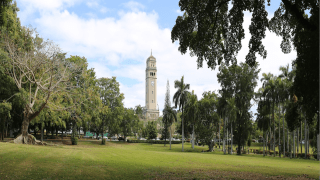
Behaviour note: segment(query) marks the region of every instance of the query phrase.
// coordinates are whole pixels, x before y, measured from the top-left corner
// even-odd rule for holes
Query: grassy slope
[[[173,145],[171,152],[168,147],[163,147],[163,145],[137,144],[131,144],[116,142],[107,142],[106,146],[99,145],[100,141],[84,142],[79,141],[79,146],[45,146],[17,145],[9,143],[0,143],[0,179],[7,177],[10,179],[134,179],[180,177],[213,178],[220,174],[208,173],[214,171],[225,172],[232,177],[232,172],[252,174],[262,174],[266,176],[274,175],[291,176],[306,174],[310,177],[315,178],[319,178],[319,162],[310,160],[267,157],[248,155],[239,156],[233,155],[224,155],[220,152],[206,153],[200,153],[206,147],[198,147],[192,152],[191,145],[187,143],[184,154],[181,151],[181,144],[177,145]]]

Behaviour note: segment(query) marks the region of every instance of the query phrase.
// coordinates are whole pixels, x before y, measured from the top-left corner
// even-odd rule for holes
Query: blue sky
[[[182,55],[178,50],[178,43],[171,43],[171,30],[175,23],[177,16],[182,15],[177,0],[149,0],[131,1],[119,0],[115,1],[91,0],[86,1],[82,0],[16,0],[20,11],[18,15],[21,20],[22,25],[34,27],[44,39],[50,39],[59,45],[63,51],[71,55],[83,56],[87,58],[90,67],[95,69],[98,78],[116,76],[120,84],[120,91],[125,94],[125,107],[133,107],[139,104],[145,106],[145,64],[152,48],[153,54],[157,59],[158,77],[158,103],[161,112],[164,105],[164,96],[166,89],[166,83],[169,79],[171,96],[175,91],[173,82],[185,75],[185,83],[189,83],[192,91],[193,89],[200,99],[204,91],[217,91],[220,87],[216,76],[218,68],[214,70],[208,69],[205,64],[202,69],[197,69],[196,59],[188,54]],[[257,58],[261,65],[260,79],[263,72],[279,74],[279,67],[291,63],[296,56],[295,50],[288,54],[283,54],[280,49],[281,38],[267,30],[266,37],[263,41],[269,56],[263,61],[261,57]],[[250,23],[251,15],[248,11],[245,15],[244,26],[246,37],[242,42],[244,46],[237,56],[238,62],[243,62],[248,51],[248,44],[250,36],[248,29]],[[281,1],[271,1],[271,6],[267,8],[269,17],[271,17]],[[256,105],[251,110],[256,113]],[[261,87],[261,82],[257,85]]]

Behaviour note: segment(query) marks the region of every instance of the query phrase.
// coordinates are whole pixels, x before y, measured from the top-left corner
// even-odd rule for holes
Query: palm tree
[[[174,107],[166,106],[163,111],[163,120],[164,118],[167,123],[169,128],[172,124],[172,123],[177,121],[177,114],[175,110],[174,111]],[[172,136],[171,131],[169,131],[170,133],[170,140],[169,138],[170,144],[170,151],[171,149],[171,142]]]
[[[198,113],[198,102],[197,95],[193,93],[195,92],[193,91],[192,90],[192,94],[189,95],[188,100],[186,104],[185,111],[185,115],[189,117],[190,118],[193,129],[192,130],[192,147],[194,150],[194,137],[195,135],[194,130],[195,120]]]
[[[188,98],[188,94],[190,94],[190,92],[188,91],[190,88],[190,84],[184,84],[184,76],[182,76],[181,80],[175,80],[175,84],[174,87],[178,89],[177,90],[174,95],[173,98],[173,102],[175,103],[175,107],[179,106],[179,110],[183,111],[182,112],[181,118],[182,120],[182,151],[184,151],[184,123],[183,119],[184,115],[183,116],[184,110],[184,108]]]
[[[263,78],[260,80],[263,81],[263,86],[264,90],[263,95],[266,99],[266,101],[270,104],[272,104],[272,111],[273,129],[273,148],[274,152],[275,152],[275,127],[274,115],[274,111],[275,103],[277,103],[278,99],[277,93],[278,95],[277,88],[277,79],[273,74],[269,73],[268,74],[264,73],[262,74]],[[275,157],[275,153],[273,154]]]
[[[280,66],[279,71],[280,69],[281,73],[278,77],[282,79],[281,90],[282,94],[281,92],[280,100],[283,104],[283,108],[287,104],[288,100],[290,100],[292,96],[289,95],[293,93],[289,91],[291,91],[293,84],[293,80],[295,76],[295,66],[291,67],[293,68],[292,71],[289,71],[289,64],[285,65],[287,66]],[[285,133],[284,120],[285,108],[284,108],[283,109],[283,151],[285,154]],[[287,143],[287,148],[289,151],[289,130],[287,127],[287,138],[288,136]]]

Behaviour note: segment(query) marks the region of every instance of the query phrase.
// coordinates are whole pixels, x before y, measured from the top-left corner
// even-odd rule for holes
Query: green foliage
[[[102,131],[102,129],[108,128],[110,132],[108,133],[113,134],[117,134],[121,132],[123,133],[123,130],[127,128],[125,127],[121,127],[121,122],[124,126],[124,122],[122,123],[123,117],[124,119],[123,115],[125,112],[124,105],[123,107],[124,94],[120,92],[120,85],[118,81],[117,82],[116,77],[111,77],[113,78],[102,78],[98,79],[97,84],[99,88],[100,99],[102,100],[102,103],[104,107],[108,109],[108,111],[103,112],[105,113],[100,113],[100,117],[97,120],[93,125],[94,126],[101,131]]]
[[[249,136],[249,138],[247,142],[247,144],[250,148],[251,146],[251,141],[252,143],[251,136]]]
[[[184,54],[189,48],[191,56],[197,56],[197,63],[198,67],[202,67],[204,60],[207,61],[208,67],[214,68],[224,60],[228,66],[230,62],[236,65],[237,61],[236,57],[242,46],[241,41],[245,36],[243,26],[244,11],[250,11],[252,14],[250,29],[251,38],[249,42],[249,52],[246,57],[246,62],[252,66],[255,64],[256,58],[255,54],[257,53],[264,58],[268,55],[262,43],[262,40],[265,36],[265,32],[268,25],[267,12],[265,9],[264,1],[247,1],[244,3],[241,1],[235,1],[232,3],[232,7],[229,7],[229,1],[212,1],[208,0],[200,1],[186,1],[180,0],[179,5],[181,10],[185,14],[182,16],[178,16],[175,24],[172,30],[171,35],[172,42],[179,40],[179,51]]]
[[[102,145],[105,145],[106,143],[106,139],[104,138],[102,138]]]
[[[261,71],[258,68],[258,63],[251,67],[244,63],[240,63],[240,65],[234,65],[227,67],[224,63],[219,67],[219,71],[220,71],[217,75],[218,81],[221,85],[221,90],[223,99],[226,99],[234,97],[235,101],[235,107],[231,108],[230,110],[236,107],[233,112],[236,112],[236,118],[234,122],[234,137],[236,137],[236,141],[238,145],[238,149],[239,147],[247,143],[246,142],[249,136],[252,131],[252,123],[251,119],[253,115],[249,113],[250,108],[252,107],[251,100],[254,96],[254,89],[257,85],[258,73]],[[233,102],[230,100],[229,104]]]
[[[156,124],[154,121],[148,121],[148,123],[146,127],[146,130],[148,134],[148,140],[155,139],[157,137],[157,133]]]
[[[72,145],[77,145],[78,143],[78,137],[72,136],[71,137]]]
[[[195,130],[196,136],[199,141],[202,145],[208,145],[209,147],[209,151],[211,151],[214,145],[212,141],[213,138],[214,140],[214,135],[218,126],[217,125],[219,118],[217,111],[218,97],[216,93],[215,92],[207,91],[209,92],[205,92],[201,95],[203,95],[202,99],[198,101],[198,115],[197,117],[198,121],[196,121]]]
[[[169,142],[162,140],[132,140],[128,139],[127,142],[132,143],[144,143],[159,144],[166,144]],[[181,141],[171,141],[172,144],[181,144]]]
[[[169,130],[164,128],[162,128],[161,131],[161,136],[160,140],[169,139],[170,135]]]
[[[139,119],[137,115],[135,114],[133,109],[131,109],[125,108],[123,118],[120,123],[120,131],[123,135],[125,137],[133,135],[133,131],[131,130],[135,130],[136,133],[138,131],[137,127],[139,124]]]

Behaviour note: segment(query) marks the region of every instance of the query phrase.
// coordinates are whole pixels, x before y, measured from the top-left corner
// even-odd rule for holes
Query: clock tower
[[[145,99],[145,116],[147,120],[157,120],[159,116],[159,111],[157,101],[157,74],[156,59],[153,55],[152,57],[152,51],[150,57],[147,58],[146,65],[146,87],[145,85],[146,90]]]

